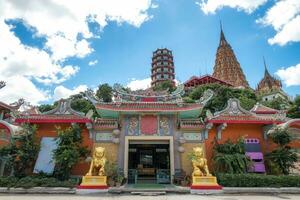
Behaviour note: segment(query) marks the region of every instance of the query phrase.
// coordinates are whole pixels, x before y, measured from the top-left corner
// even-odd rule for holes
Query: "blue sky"
[[[21,4],[11,5],[7,2],[3,3],[8,7],[17,6],[20,11],[13,14],[1,14],[0,8],[0,19],[5,22],[0,28],[6,28],[7,35],[0,33],[0,40],[7,41],[7,45],[11,50],[3,53],[3,64],[7,70],[13,72],[0,78],[6,79],[7,87],[2,89],[5,93],[0,95],[0,99],[6,101],[12,101],[22,97],[34,104],[51,102],[56,99],[90,88],[94,88],[101,83],[119,83],[137,88],[147,85],[150,72],[152,51],[157,48],[166,47],[173,51],[175,66],[176,79],[182,83],[194,75],[212,74],[216,50],[219,42],[220,32],[219,20],[222,20],[223,28],[227,40],[231,45],[252,88],[254,88],[263,76],[264,70],[262,57],[265,57],[269,71],[283,81],[284,89],[288,94],[294,96],[300,93],[300,2],[295,0],[288,0],[291,5],[299,6],[290,10],[290,5],[281,5],[281,1],[251,0],[241,0],[241,4],[229,0],[224,3],[211,1],[177,0],[161,0],[153,1],[141,0],[133,6],[125,4],[126,8],[116,4],[107,6],[107,10],[96,10],[88,9],[87,13],[77,15],[83,18],[94,13],[104,12],[106,17],[89,21],[77,19],[72,27],[73,20],[66,26],[58,23],[56,27],[55,19],[69,22],[63,11],[57,11],[57,6],[71,12],[76,16],[78,10],[75,6],[69,9],[68,5],[50,5],[49,13],[52,7],[56,9],[55,17],[44,15],[41,11],[47,7],[32,1],[33,10],[25,10],[35,16],[45,17],[45,22],[40,22],[21,14],[24,9]],[[289,18],[279,23],[276,19],[281,15],[276,10],[281,6],[291,13]],[[13,41],[17,39],[21,40],[19,46]],[[10,74],[18,73],[24,69],[18,76]],[[17,87],[11,82],[19,82]],[[22,50],[10,53],[18,48]],[[130,4],[138,1],[130,0]],[[42,56],[44,59],[36,59]],[[124,8],[124,12],[119,10]]]

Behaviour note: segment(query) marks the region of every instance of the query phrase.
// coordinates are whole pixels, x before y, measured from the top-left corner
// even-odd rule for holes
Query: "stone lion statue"
[[[194,149],[193,147],[193,152],[194,156],[192,160],[193,170],[192,176],[211,176],[211,173],[210,175],[209,170],[207,164],[207,160],[204,156],[203,148],[201,147],[195,147]]]
[[[97,176],[104,176],[105,174],[105,166],[107,159],[106,161],[105,152],[105,148],[103,147],[96,147],[94,150],[93,156],[92,159],[90,166],[89,172],[85,175],[88,176],[93,176],[95,174]]]

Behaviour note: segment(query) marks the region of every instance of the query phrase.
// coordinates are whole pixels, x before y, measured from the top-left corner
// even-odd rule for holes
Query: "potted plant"
[[[124,178],[124,176],[120,174],[116,177],[116,187],[120,187],[122,185]]]
[[[181,180],[181,185],[184,186],[188,186],[190,184],[191,178],[189,175],[186,175],[182,181]]]
[[[108,181],[108,185],[112,187],[113,186],[115,185],[115,181],[117,176],[118,176],[118,172],[117,165],[114,163],[112,163],[108,161],[107,162],[105,166],[105,171]]]

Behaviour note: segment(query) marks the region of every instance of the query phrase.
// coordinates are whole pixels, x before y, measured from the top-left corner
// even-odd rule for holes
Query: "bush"
[[[218,183],[221,185],[225,187],[300,187],[300,176],[289,176],[283,175],[277,176],[273,175],[253,174],[219,174],[217,175]]]
[[[279,128],[278,128],[274,130],[274,131],[271,135],[271,140],[279,146],[276,149],[269,153],[265,156],[267,161],[278,168],[282,174],[288,175],[290,173],[290,169],[295,165],[293,164],[297,162],[297,153],[293,152],[291,148],[288,144],[290,143],[292,139],[291,135],[285,127],[285,129]]]
[[[12,187],[17,188],[21,187],[22,188],[43,187],[67,187],[72,188],[76,185],[76,181],[74,180],[59,181],[58,179],[51,177],[50,177],[28,176],[23,178],[9,177],[0,177],[0,187],[5,187],[10,188]]]
[[[55,169],[54,173],[57,178],[63,181],[64,180],[68,180],[71,174],[71,170],[74,165],[87,156],[88,152],[87,148],[82,146],[81,147],[83,138],[82,139],[81,128],[76,124],[64,130],[58,128],[57,130],[58,136],[56,139],[58,146],[58,147],[54,152],[53,158],[55,161]]]
[[[234,174],[245,173],[247,170],[250,165],[251,167],[251,160],[245,154],[244,144],[244,140],[243,138],[239,138],[236,143],[232,142],[231,140],[227,140],[224,144],[219,144],[217,140],[214,141],[214,150],[213,159],[215,168],[215,172],[220,173],[227,173]]]

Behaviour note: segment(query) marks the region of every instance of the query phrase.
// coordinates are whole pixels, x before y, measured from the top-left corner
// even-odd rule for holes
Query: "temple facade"
[[[14,114],[4,115],[12,119],[5,118],[3,125],[6,132],[5,143],[1,143],[2,146],[8,144],[11,138],[19,136],[14,130],[20,129],[23,123],[35,124],[38,126],[37,137],[41,144],[42,152],[44,138],[57,138],[57,127],[66,128],[75,123],[81,125],[83,140],[82,145],[87,147],[91,150],[97,147],[104,147],[108,152],[106,156],[109,162],[116,163],[130,183],[138,181],[153,181],[157,183],[172,183],[173,175],[179,171],[183,171],[187,174],[191,174],[192,170],[191,160],[189,160],[189,155],[195,147],[201,146],[205,151],[209,169],[213,172],[213,142],[217,141],[221,143],[229,139],[234,141],[242,137],[250,144],[256,142],[262,155],[270,151],[275,147],[268,137],[274,128],[280,126],[289,127],[293,134],[292,148],[299,150],[300,146],[299,136],[300,130],[300,119],[290,120],[285,116],[285,112],[269,108],[258,103],[249,111],[242,108],[238,99],[230,99],[227,103],[227,107],[223,110],[212,114],[208,112],[205,119],[199,118],[203,108],[215,94],[208,89],[196,103],[183,103],[182,96],[185,90],[183,85],[178,86],[174,92],[163,91],[157,92],[151,89],[127,92],[119,85],[114,85],[114,102],[107,103],[97,99],[92,91],[87,91],[86,95],[93,104],[101,117],[93,120],[91,113],[85,115],[72,109],[70,100],[60,100],[55,109],[40,114],[36,108]],[[73,169],[72,174],[80,176],[85,175],[89,166],[88,158],[77,164]],[[4,111],[8,105],[1,107]],[[261,166],[256,169],[265,170]],[[12,113],[6,109],[6,113]],[[257,163],[258,167],[263,163]],[[1,164],[3,169],[3,161]],[[1,137],[2,142],[4,137]]]

